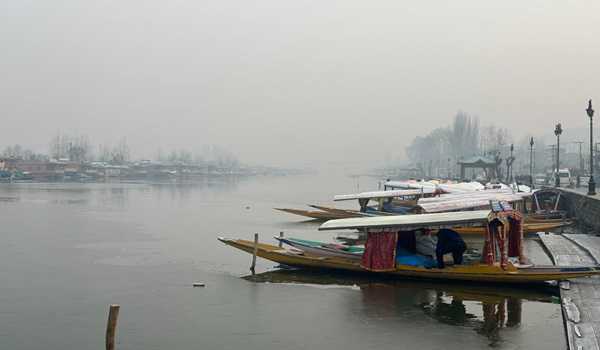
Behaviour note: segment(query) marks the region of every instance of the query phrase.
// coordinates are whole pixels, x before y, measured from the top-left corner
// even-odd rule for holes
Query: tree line
[[[118,165],[126,164],[131,161],[131,152],[126,138],[122,138],[114,145],[101,144],[94,147],[87,136],[66,134],[58,131],[50,140],[47,154],[35,152],[18,144],[7,146],[0,152],[1,157],[19,159],[31,161],[66,160],[81,163],[97,161]],[[165,163],[194,164],[204,164],[208,163],[220,167],[232,169],[239,167],[240,163],[236,155],[221,146],[213,145],[205,145],[198,151],[194,152],[184,149],[172,150],[165,152],[159,149],[153,160]]]
[[[416,136],[406,148],[406,153],[412,164],[430,176],[440,176],[440,170],[445,175],[451,173],[456,174],[455,166],[459,160],[478,155],[484,155],[499,162],[507,154],[509,146],[513,140],[509,130],[492,125],[481,127],[478,117],[459,111],[454,117],[452,123],[448,126],[435,129],[425,136]],[[438,174],[434,174],[437,170]]]

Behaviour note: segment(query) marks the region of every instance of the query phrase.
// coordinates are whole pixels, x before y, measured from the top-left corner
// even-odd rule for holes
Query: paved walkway
[[[600,277],[574,279],[569,282],[562,282],[560,286],[561,300],[569,350],[600,350]],[[600,237],[583,234],[570,234],[560,235],[539,233],[539,237],[551,256],[554,264],[567,266],[580,265],[596,265],[600,260]]]

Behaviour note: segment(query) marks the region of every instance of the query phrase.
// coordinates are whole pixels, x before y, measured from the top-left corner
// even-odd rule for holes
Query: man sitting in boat
[[[452,253],[454,265],[458,265],[462,264],[463,259],[463,255],[466,250],[466,245],[464,241],[456,231],[448,229],[440,229],[437,234],[436,256],[438,268],[445,268],[443,257],[446,254]]]
[[[420,229],[415,231],[416,249],[416,253],[433,258],[436,256],[436,249],[438,241],[436,236],[432,232],[430,229]]]

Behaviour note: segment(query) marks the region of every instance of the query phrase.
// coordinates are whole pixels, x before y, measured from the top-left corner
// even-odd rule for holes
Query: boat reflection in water
[[[494,285],[478,285],[470,283],[441,283],[410,280],[399,280],[381,279],[345,274],[334,274],[302,270],[277,270],[254,275],[244,276],[246,280],[257,283],[280,283],[294,285],[313,285],[323,287],[341,287],[346,286],[360,291],[362,304],[359,310],[370,319],[389,319],[398,317],[417,320],[425,316],[447,325],[470,328],[488,339],[492,347],[503,341],[501,334],[504,328],[518,328],[521,324],[523,302],[559,303],[558,292],[555,287],[547,286],[509,287]]]

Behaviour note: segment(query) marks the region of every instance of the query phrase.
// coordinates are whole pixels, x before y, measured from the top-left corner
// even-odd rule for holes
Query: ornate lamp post
[[[530,177],[529,175],[531,189],[532,189],[536,186],[534,186],[533,177],[533,150],[534,142],[533,137],[531,137],[530,142]]]
[[[559,157],[560,151],[559,153],[560,145],[560,136],[562,133],[562,127],[560,123],[559,123],[557,124],[556,124],[554,132],[557,138],[556,159],[556,164],[555,183],[555,187],[560,187],[559,167],[560,165]]]
[[[590,98],[586,111],[590,119],[590,176],[588,184],[588,195],[595,195],[596,193],[595,188],[596,186],[593,175],[594,174],[593,155],[593,117],[594,111],[592,108],[592,101]]]

